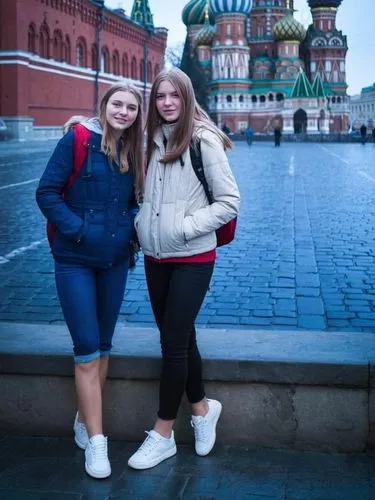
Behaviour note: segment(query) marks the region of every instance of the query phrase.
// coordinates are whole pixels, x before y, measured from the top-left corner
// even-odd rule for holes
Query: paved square
[[[237,237],[231,245],[220,249],[211,288],[198,319],[199,326],[274,329],[304,329],[375,332],[375,145],[283,143],[281,148],[275,149],[271,143],[255,143],[250,147],[240,141],[229,155],[240,189],[242,198]],[[0,143],[0,320],[9,321],[54,323],[63,321],[54,286],[53,265],[45,235],[45,222],[35,203],[35,188],[53,146],[53,142],[28,144]],[[119,321],[147,326],[154,323],[147,293],[141,257],[136,270],[130,275]]]

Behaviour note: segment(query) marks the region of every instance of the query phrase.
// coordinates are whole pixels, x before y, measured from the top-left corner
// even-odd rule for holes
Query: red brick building
[[[7,123],[12,137],[23,139],[31,137],[61,134],[61,125],[73,114],[93,115],[97,109],[98,99],[110,84],[124,79],[133,81],[146,96],[149,91],[151,82],[163,66],[167,37],[167,29],[154,27],[148,0],[135,0],[130,18],[121,9],[111,10],[105,7],[102,0],[0,0],[0,117]]]

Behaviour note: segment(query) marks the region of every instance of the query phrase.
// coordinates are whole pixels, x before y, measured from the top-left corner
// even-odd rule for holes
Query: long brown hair
[[[173,69],[163,70],[156,76],[151,89],[147,122],[147,164],[149,163],[153,149],[153,140],[156,129],[163,121],[156,108],[156,96],[161,82],[166,80],[170,82],[175,89],[180,98],[181,106],[179,117],[174,130],[170,138],[169,149],[161,160],[164,163],[172,162],[179,158],[188,148],[193,137],[194,133],[194,129],[199,128],[209,130],[216,134],[222,143],[224,148],[230,149],[232,144],[228,136],[221,131],[212,121],[196,100],[191,80],[184,72],[177,68],[171,68]]]
[[[102,97],[100,104],[100,114],[99,118],[103,129],[101,148],[103,152],[109,156],[115,162],[117,158],[116,139],[111,128],[106,119],[106,110],[108,102],[112,95],[120,91],[132,93],[137,101],[138,105],[138,113],[135,122],[128,128],[124,130],[120,139],[121,143],[120,158],[120,170],[123,174],[129,171],[128,156],[129,152],[133,164],[135,175],[135,189],[137,198],[143,193],[144,181],[143,141],[142,98],[141,94],[136,87],[127,83],[116,83],[109,88]]]

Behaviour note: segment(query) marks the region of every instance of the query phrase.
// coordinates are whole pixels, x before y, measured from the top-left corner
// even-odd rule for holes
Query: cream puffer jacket
[[[172,129],[169,124],[158,129],[154,139],[155,147],[147,171],[144,200],[135,219],[135,224],[140,244],[145,255],[159,259],[192,256],[212,250],[216,247],[216,237],[215,230],[235,217],[238,213],[240,198],[238,187],[232,173],[222,144],[217,136],[210,130],[196,131],[201,143],[201,152],[206,180],[215,200],[214,204],[209,204],[203,187],[192,167],[189,149],[183,154],[182,159],[169,164],[160,163],[159,159],[165,154],[164,137],[168,138]]]

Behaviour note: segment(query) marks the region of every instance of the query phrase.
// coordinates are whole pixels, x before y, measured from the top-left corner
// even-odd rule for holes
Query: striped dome
[[[253,0],[210,0],[209,5],[210,3],[210,9],[215,15],[229,13],[236,13],[247,14],[251,11]]]
[[[182,12],[182,21],[186,26],[203,24],[205,20],[205,11],[207,4],[207,0],[190,0],[185,6]],[[210,20],[213,24],[214,20],[212,14],[210,12]]]

